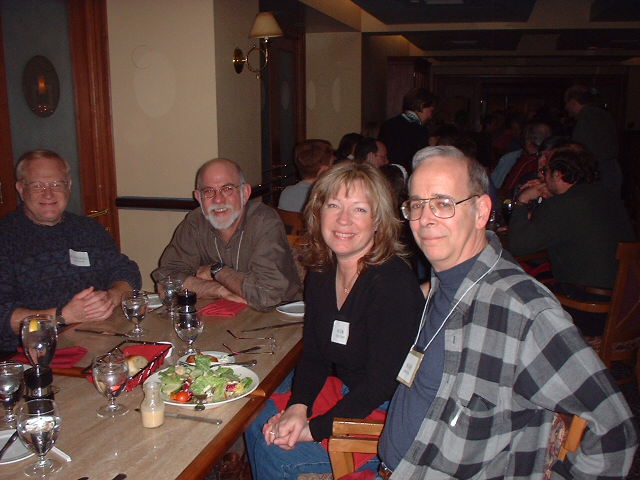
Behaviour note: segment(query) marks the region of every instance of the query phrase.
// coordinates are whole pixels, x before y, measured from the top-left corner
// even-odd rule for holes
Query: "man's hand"
[[[183,283],[184,287],[195,292],[200,298],[224,298],[231,301],[242,303],[247,303],[243,297],[233,292],[217,281],[211,280],[210,275],[208,280],[203,279],[198,276],[190,276],[185,279]],[[199,272],[208,267],[200,267],[198,271]]]
[[[263,428],[263,433],[267,445],[274,444],[285,450],[292,450],[297,442],[308,442],[313,441],[310,431],[307,419],[307,406],[299,404],[289,406],[286,411],[277,414],[271,418]]]
[[[96,291],[92,286],[76,294],[72,298],[62,309],[62,314],[67,323],[76,323],[90,321],[99,321],[106,320],[111,314],[116,305],[110,296],[106,291]]]
[[[549,198],[551,195],[547,187],[546,183],[542,182],[536,179],[528,182],[522,186],[521,192],[518,197],[518,201],[522,203],[527,203],[540,197]]]
[[[196,273],[196,278],[203,280],[214,280],[211,276],[211,266],[209,265],[205,265],[199,267]]]

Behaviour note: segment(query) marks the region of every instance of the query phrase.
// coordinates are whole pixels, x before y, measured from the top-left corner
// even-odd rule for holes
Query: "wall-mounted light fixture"
[[[237,73],[241,73],[246,62],[248,70],[257,74],[257,78],[260,78],[260,72],[267,66],[268,60],[268,42],[270,38],[283,36],[283,33],[275,18],[271,12],[261,12],[257,14],[252,27],[248,36],[251,39],[258,39],[257,44],[253,44],[245,56],[240,48],[236,47],[233,56],[233,62],[234,68]],[[249,58],[250,54],[255,51],[258,55],[258,66],[251,65]]]

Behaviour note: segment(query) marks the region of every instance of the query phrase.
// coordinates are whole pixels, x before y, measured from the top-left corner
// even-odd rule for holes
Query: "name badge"
[[[87,252],[77,251],[70,249],[69,250],[70,263],[75,266],[84,267],[89,267],[90,263],[89,256]]]
[[[397,376],[397,380],[406,386],[410,388],[414,380],[424,356],[424,353],[417,351],[414,345],[408,354]]]
[[[331,338],[331,342],[346,345],[348,340],[349,334],[349,324],[350,323],[338,320],[334,320],[332,333]]]

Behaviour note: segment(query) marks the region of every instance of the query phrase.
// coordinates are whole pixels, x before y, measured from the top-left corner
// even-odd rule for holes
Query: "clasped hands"
[[[114,308],[119,302],[119,298],[112,298],[117,294],[102,290],[97,290],[93,287],[89,287],[74,295],[68,303],[62,308],[62,314],[67,323],[75,323],[89,321],[99,321],[106,320],[111,314]]]
[[[540,197],[544,198],[548,198],[552,195],[549,191],[546,183],[538,179],[534,179],[529,181],[522,185],[520,189],[520,193],[517,200],[522,203],[527,203]]]
[[[248,303],[242,296],[236,294],[229,289],[224,285],[218,281],[214,280],[211,276],[211,270],[210,265],[199,266],[195,276],[198,280],[213,281],[216,286],[215,291],[211,292],[217,297],[240,303]]]
[[[297,442],[310,442],[315,441],[311,435],[307,418],[307,406],[302,404],[294,404],[270,418],[263,427],[262,431],[267,445],[275,445],[285,450],[292,450]]]

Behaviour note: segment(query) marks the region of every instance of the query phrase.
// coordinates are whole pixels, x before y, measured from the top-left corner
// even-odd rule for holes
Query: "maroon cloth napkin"
[[[56,349],[55,355],[50,365],[51,368],[69,368],[73,367],[85,356],[88,351],[86,348],[79,346],[75,346],[71,347]],[[10,359],[24,364],[28,364],[30,363],[24,353],[23,348],[18,348],[18,352]]]
[[[248,306],[245,304],[231,301],[224,299],[219,299],[204,307],[200,311],[200,313],[207,316],[234,317]]]

